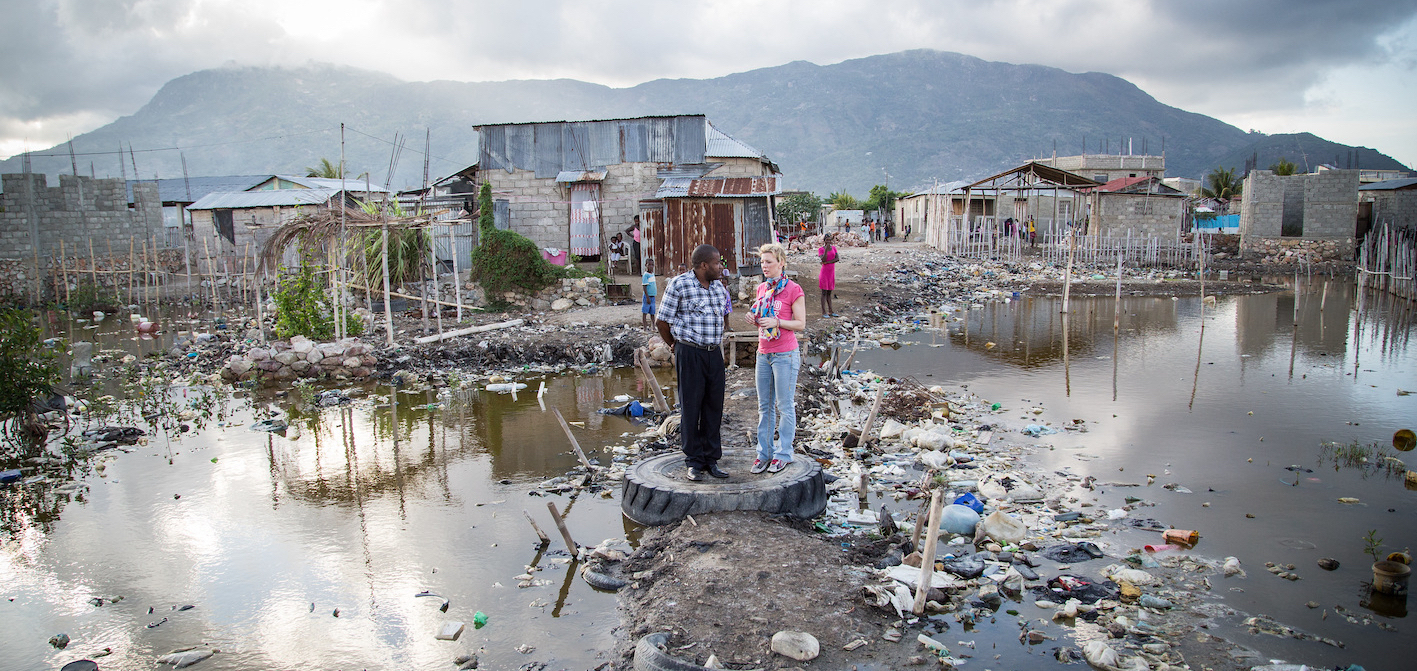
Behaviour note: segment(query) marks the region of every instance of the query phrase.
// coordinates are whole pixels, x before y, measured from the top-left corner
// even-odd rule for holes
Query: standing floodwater
[[[1417,492],[1405,490],[1400,469],[1386,469],[1382,453],[1417,460],[1390,447],[1395,430],[1417,427],[1417,389],[1417,352],[1409,345],[1414,308],[1370,293],[1359,305],[1350,282],[1313,280],[1292,291],[1221,298],[1207,306],[1198,298],[1122,298],[1119,331],[1113,336],[1113,298],[1074,299],[1065,334],[1059,299],[1025,298],[954,313],[948,336],[919,333],[900,351],[872,350],[858,356],[859,366],[887,376],[912,376],[928,384],[967,385],[970,391],[1004,406],[1006,419],[1050,424],[1061,432],[1044,438],[1054,449],[1039,456],[1047,467],[1098,478],[1098,509],[1118,508],[1129,495],[1157,503],[1137,513],[1202,535],[1195,553],[1217,558],[1238,556],[1250,577],[1216,583],[1208,597],[1247,615],[1264,613],[1293,628],[1346,643],[1344,650],[1317,642],[1248,634],[1237,618],[1219,618],[1212,630],[1272,657],[1330,667],[1358,663],[1370,668],[1403,668],[1411,633],[1405,610],[1386,600],[1368,601],[1364,584],[1373,579],[1362,536],[1374,528],[1388,552],[1417,545]],[[1325,443],[1387,446],[1363,468],[1335,465]],[[1294,564],[1299,581],[1282,580],[1266,571],[1265,563]],[[1113,539],[1120,551],[1161,540],[1158,534]],[[1324,556],[1340,560],[1340,569],[1329,573],[1315,563]]]
[[[578,577],[546,510],[550,500],[563,512],[577,543],[591,545],[627,534],[610,481],[601,489],[551,493],[542,482],[563,475],[578,463],[562,431],[543,406],[560,408],[592,458],[608,465],[614,446],[631,442],[623,433],[643,431],[622,417],[597,414],[620,394],[647,395],[632,371],[590,368],[565,375],[521,378],[532,385],[516,397],[473,389],[397,390],[383,385],[339,386],[353,401],[316,400],[317,389],[294,388],[287,397],[239,390],[185,415],[170,432],[150,430],[146,443],[104,451],[73,482],[57,479],[0,490],[5,509],[0,565],[2,669],[56,669],[69,661],[92,657],[105,669],[152,669],[157,656],[188,645],[220,649],[200,669],[310,668],[444,669],[459,654],[479,651],[485,668],[513,668],[537,659],[559,668],[592,668],[614,643],[615,596],[594,591]],[[209,387],[195,385],[172,388],[163,411],[173,414],[211,396]],[[131,345],[150,349],[161,343],[128,341],[132,328],[104,326],[97,351],[112,351]],[[527,510],[555,540],[542,552],[522,511]],[[467,623],[457,642],[434,639],[449,620]],[[106,384],[151,394],[153,388],[120,375]],[[46,642],[61,631],[72,641],[61,651]],[[266,421],[288,426],[284,432],[251,430]],[[540,402],[535,392],[541,378],[549,385]],[[485,627],[473,627],[479,610],[489,618]]]

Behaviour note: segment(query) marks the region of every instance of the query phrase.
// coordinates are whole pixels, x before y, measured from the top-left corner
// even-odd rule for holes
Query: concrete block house
[[[1162,183],[1161,178],[1153,176],[1141,176],[1132,178],[1117,178],[1091,190],[1092,206],[1088,229],[1089,234],[1107,236],[1125,236],[1130,231],[1133,235],[1162,237],[1170,240],[1180,234],[1185,218],[1185,194]]]
[[[1254,170],[1245,178],[1240,207],[1241,255],[1257,254],[1272,258],[1301,256],[1310,260],[1352,259],[1358,232],[1359,171],[1355,170],[1329,170],[1307,174],[1281,176],[1267,170]]]
[[[478,180],[492,185],[496,227],[517,231],[551,253],[566,251],[581,257],[597,257],[607,251],[610,237],[630,227],[638,216],[643,234],[642,257],[655,259],[657,274],[671,273],[679,263],[688,263],[693,247],[706,242],[720,248],[729,273],[756,274],[757,260],[748,251],[771,238],[775,195],[781,194],[780,169],[761,152],[719,131],[702,114],[601,120],[477,125],[479,136]]]

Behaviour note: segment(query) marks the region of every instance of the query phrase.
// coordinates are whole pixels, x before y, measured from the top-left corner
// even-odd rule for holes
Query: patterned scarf
[[[756,299],[750,308],[750,312],[759,319],[767,317],[778,317],[774,305],[776,295],[787,287],[788,279],[784,271],[776,281],[767,281],[763,284],[769,285],[768,290],[760,297]],[[765,339],[770,340],[776,340],[780,338],[781,332],[778,326],[763,329]]]

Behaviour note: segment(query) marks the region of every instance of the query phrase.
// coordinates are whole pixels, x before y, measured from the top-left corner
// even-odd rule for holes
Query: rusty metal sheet
[[[763,176],[757,177],[702,179],[693,180],[688,187],[688,197],[723,197],[764,196],[778,193],[776,177]]]

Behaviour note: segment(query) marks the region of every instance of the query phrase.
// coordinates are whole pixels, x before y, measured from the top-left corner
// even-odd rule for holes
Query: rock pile
[[[1293,264],[1303,262],[1320,262],[1352,259],[1354,244],[1353,238],[1337,239],[1271,238],[1251,238],[1245,242],[1243,252],[1247,258],[1258,256],[1261,264]]]
[[[602,306],[606,304],[605,291],[602,281],[597,277],[567,278],[531,295],[517,292],[504,292],[500,297],[506,303],[539,311],[551,310],[562,311],[578,307]]]
[[[242,355],[233,355],[221,370],[222,377],[229,381],[246,381],[259,376],[277,380],[288,380],[299,378],[361,379],[369,376],[377,362],[370,347],[356,338],[349,338],[336,342],[318,344],[302,336],[294,336],[288,342],[272,342],[269,347],[254,347]]]

